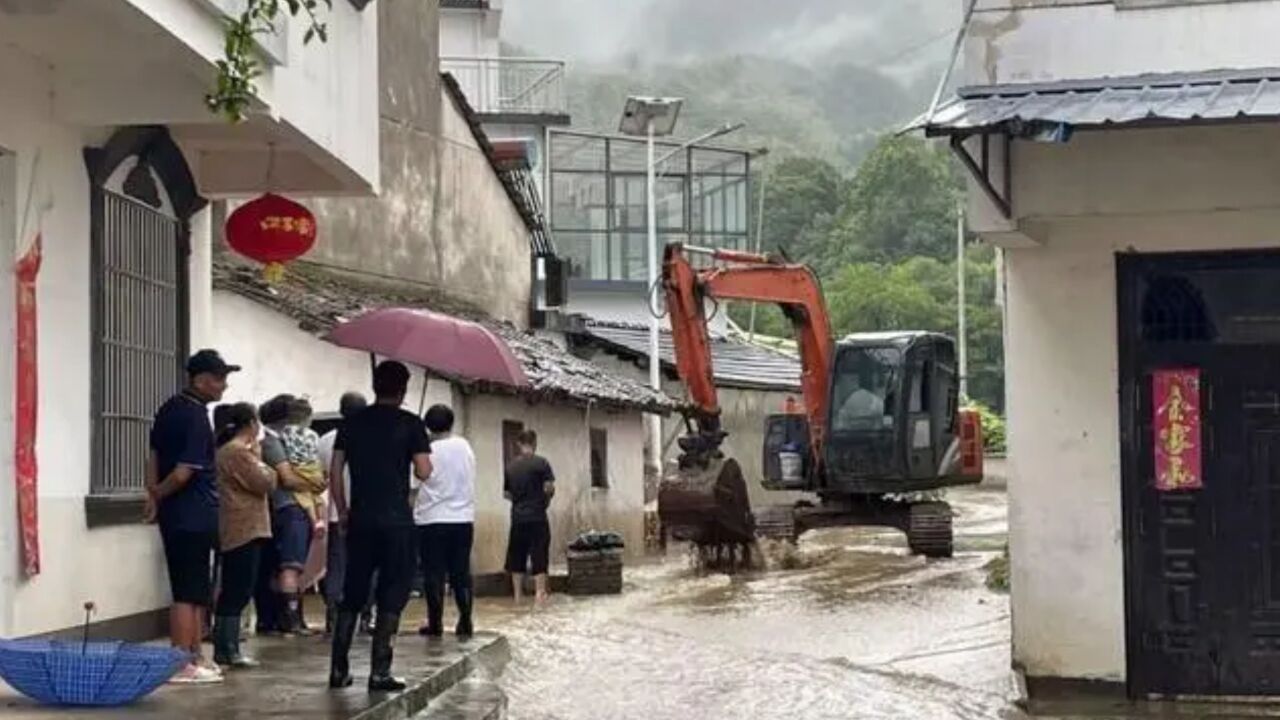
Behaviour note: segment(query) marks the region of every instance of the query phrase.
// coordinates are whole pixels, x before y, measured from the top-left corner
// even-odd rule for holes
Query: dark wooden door
[[[1123,482],[1124,486],[1129,675],[1133,695],[1280,695],[1280,293],[1259,289],[1280,287],[1280,254],[1259,255],[1167,256],[1122,257],[1120,264]],[[1155,484],[1153,372],[1174,367],[1199,370],[1203,487],[1194,490],[1160,491]]]
[[[1221,595],[1218,605],[1221,640],[1221,662],[1218,691],[1226,695],[1280,695],[1280,352],[1272,348],[1240,348],[1222,353],[1223,375],[1216,397],[1215,449],[1222,471],[1219,479],[1217,536]]]
[[[1137,493],[1136,524],[1139,618],[1139,660],[1136,669],[1145,694],[1217,694],[1222,651],[1220,599],[1221,550],[1216,540],[1221,484],[1209,481],[1199,490],[1158,491],[1155,484],[1152,372],[1164,368],[1197,368],[1201,370],[1202,441],[1204,449],[1203,472],[1206,479],[1220,474],[1209,448],[1213,434],[1214,412],[1209,398],[1216,392],[1217,373],[1209,369],[1204,350],[1180,348],[1181,352],[1169,352],[1145,357],[1137,382],[1138,399],[1137,462],[1141,485]]]

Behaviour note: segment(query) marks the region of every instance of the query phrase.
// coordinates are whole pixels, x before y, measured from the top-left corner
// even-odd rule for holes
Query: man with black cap
[[[188,383],[186,389],[169,399],[155,414],[150,436],[150,450],[146,470],[147,516],[159,521],[173,599],[170,614],[171,644],[192,654],[193,660],[174,676],[172,683],[218,683],[222,678],[217,666],[204,660],[201,650],[204,614],[212,599],[211,559],[218,544],[218,503],[215,462],[216,442],[206,406],[220,401],[227,387],[227,376],[241,368],[226,363],[217,351],[204,348],[190,357],[186,364]]]
[[[409,598],[415,565],[415,535],[406,472],[411,466],[417,479],[425,482],[431,475],[430,444],[421,419],[402,408],[410,375],[406,366],[396,361],[383,361],[373,372],[374,404],[345,419],[336,437],[329,477],[342,478],[346,469],[350,469],[350,502],[342,482],[330,483],[331,498],[346,530],[347,566],[343,593],[333,631],[330,688],[344,688],[353,684],[348,659],[359,613],[368,597],[373,576],[377,572],[376,616],[368,687],[370,691],[399,691],[407,685],[390,674],[393,655],[392,643],[399,627],[401,613]]]

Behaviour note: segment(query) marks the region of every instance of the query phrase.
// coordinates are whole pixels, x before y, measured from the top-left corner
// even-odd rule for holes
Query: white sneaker
[[[213,684],[223,682],[223,676],[205,667],[192,663],[185,666],[167,682],[171,684],[191,685],[200,684]]]

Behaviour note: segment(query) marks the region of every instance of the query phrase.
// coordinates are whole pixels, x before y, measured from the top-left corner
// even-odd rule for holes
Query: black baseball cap
[[[241,370],[241,366],[228,364],[216,350],[210,349],[202,349],[193,354],[186,363],[186,370],[191,377],[202,374],[209,374],[224,376]]]

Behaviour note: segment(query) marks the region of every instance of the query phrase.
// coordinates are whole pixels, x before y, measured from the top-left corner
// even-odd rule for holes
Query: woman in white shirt
[[[419,547],[425,580],[424,595],[428,604],[427,622],[418,630],[421,635],[437,638],[443,636],[444,583],[446,576],[454,595],[459,615],[455,630],[458,637],[465,638],[473,635],[470,557],[473,542],[475,510],[474,495],[476,468],[474,453],[467,440],[453,434],[454,414],[446,405],[434,405],[427,411],[424,420],[431,437],[432,474],[419,490],[414,512],[419,538]]]

